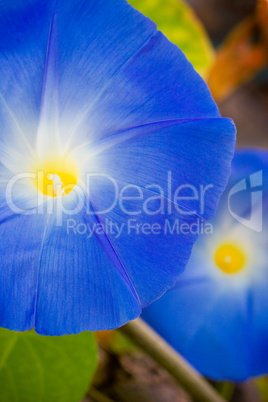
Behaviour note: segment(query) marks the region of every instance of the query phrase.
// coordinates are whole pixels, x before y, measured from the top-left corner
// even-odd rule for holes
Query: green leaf
[[[86,332],[76,335],[72,335],[57,337],[42,336],[38,335],[33,331],[22,333],[11,331],[4,329],[0,329],[0,387],[1,401],[16,402],[41,402],[45,401],[54,402],[78,402],[85,394],[97,364],[97,347],[92,333]]]
[[[130,4],[152,20],[157,24],[159,30],[163,32],[167,36],[169,40],[176,44],[185,54],[200,74],[205,77],[214,59],[214,52],[210,41],[203,27],[190,7],[180,0],[128,0]]]

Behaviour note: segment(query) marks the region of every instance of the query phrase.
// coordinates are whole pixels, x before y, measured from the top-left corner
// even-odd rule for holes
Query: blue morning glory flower
[[[0,326],[19,331],[34,328],[40,334],[57,335],[116,328],[140,315],[141,309],[159,297],[172,286],[188,261],[197,234],[176,235],[164,230],[166,225],[172,228],[178,218],[188,226],[212,217],[228,178],[235,140],[235,129],[232,122],[221,117],[206,85],[179,49],[158,32],[155,24],[135,10],[125,0],[17,0],[12,2],[2,2],[0,10],[0,142],[0,256]],[[180,194],[173,192],[184,184]]]
[[[268,152],[258,150],[238,150],[234,158],[231,175],[228,186],[222,198],[215,218],[211,221],[213,232],[206,228],[207,233],[198,239],[186,270],[177,282],[174,288],[169,291],[159,300],[143,311],[143,317],[204,375],[214,379],[242,381],[250,377],[268,373],[268,323],[267,319],[268,301],[267,233],[268,229],[267,215],[268,175]]]

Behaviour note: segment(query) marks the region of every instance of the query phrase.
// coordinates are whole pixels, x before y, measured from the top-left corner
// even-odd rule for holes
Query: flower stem
[[[153,358],[161,366],[168,371],[179,384],[191,395],[194,400],[201,402],[223,402],[224,400],[204,378],[180,355],[162,338],[140,318],[130,322],[119,330],[126,335],[137,345]]]

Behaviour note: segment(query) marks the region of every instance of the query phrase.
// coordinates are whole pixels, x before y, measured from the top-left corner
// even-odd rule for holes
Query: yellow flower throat
[[[216,252],[214,257],[217,267],[221,269],[224,273],[229,274],[234,274],[239,272],[245,267],[246,263],[246,256],[243,250],[236,245],[232,244],[224,244],[218,248]]]
[[[74,162],[64,159],[58,159],[50,159],[43,161],[37,169],[37,177],[35,181],[35,184],[39,191],[41,193],[49,197],[54,197],[68,195],[73,189],[77,183],[78,177],[78,171],[76,166]]]

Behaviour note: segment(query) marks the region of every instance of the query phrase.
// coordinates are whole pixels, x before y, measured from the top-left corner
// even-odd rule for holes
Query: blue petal
[[[247,189],[241,195],[244,199],[244,203],[246,207],[246,218],[250,220],[252,211],[251,198],[252,191],[262,191],[260,199],[262,202],[262,232],[258,233],[251,231],[251,235],[252,246],[255,250],[255,263],[252,269],[250,285],[248,291],[248,299],[247,303],[248,307],[247,317],[248,321],[248,347],[251,351],[251,355],[250,376],[257,376],[268,372],[267,345],[268,328],[266,313],[268,306],[267,288],[268,284],[267,257],[268,219],[268,154],[266,150],[247,149],[236,151],[232,169],[232,174],[229,186],[230,188],[240,180],[246,178]],[[262,184],[252,189],[251,187],[250,176],[260,171],[262,175]],[[238,197],[234,201],[233,205],[234,209],[240,201]],[[237,208],[240,214],[242,209]],[[253,206],[257,209],[257,204]]]
[[[117,180],[143,187],[150,185],[160,186],[164,190],[166,199],[174,199],[175,192],[180,186],[187,185],[194,187],[199,194],[198,199],[187,199],[187,195],[190,196],[194,194],[182,190],[178,194],[182,196],[179,205],[206,219],[210,219],[214,214],[221,195],[226,186],[230,172],[230,164],[233,156],[235,141],[235,127],[231,120],[222,118],[216,119],[201,119],[166,121],[152,124],[138,126],[107,137],[76,152],[83,164],[86,172],[106,174]],[[203,203],[200,195],[203,187]],[[167,190],[171,184],[171,191]],[[159,193],[156,187],[154,192]]]
[[[222,196],[221,206],[217,214],[217,219],[221,219],[223,214],[226,218],[229,214],[229,225],[236,224],[236,221],[231,216],[228,210],[228,203],[229,191],[237,184],[245,179],[246,189],[233,195],[230,200],[230,207],[236,213],[246,218],[250,219],[251,213],[251,190],[255,191],[262,190],[263,192],[264,199],[266,199],[268,192],[267,160],[267,153],[265,150],[249,149],[238,149],[235,153],[232,165],[232,172],[226,190]],[[263,182],[255,188],[251,188],[250,176],[260,172],[259,179]],[[265,221],[267,218],[266,212],[268,207],[268,203],[264,201],[263,206],[264,210],[263,217]],[[253,183],[254,185],[259,183]]]
[[[51,35],[48,43],[47,70],[54,64],[52,49],[57,38],[57,68],[54,79],[45,80],[43,97],[49,102],[51,90],[57,88],[58,93],[60,137],[63,144],[71,149],[75,146],[80,146],[82,142],[91,141],[132,126],[157,121],[177,118],[220,117],[216,104],[212,99],[206,84],[196,72],[180,50],[157,31],[155,24],[134,9],[125,0],[92,0],[90,1],[72,1],[58,2],[55,8],[51,29]]]
[[[9,197],[7,184],[12,176],[4,167],[0,166],[1,170],[0,195],[0,278],[0,327],[4,327],[12,330],[20,331],[31,330],[34,326],[35,320],[38,270],[42,240],[45,231],[47,218],[46,214],[40,214],[39,216],[33,208],[36,206],[36,193],[33,188],[27,182],[19,181],[13,185]]]
[[[224,291],[215,281],[209,280],[204,281],[198,280],[187,281],[187,270],[179,280],[176,286],[148,308],[143,310],[142,317],[198,370],[204,375],[217,380],[231,379],[237,381],[242,381],[250,376],[250,356],[252,351],[249,347],[246,302],[246,294],[240,295],[232,292],[232,288]],[[200,264],[198,270],[203,270]]]
[[[37,286],[38,266],[39,262],[40,246],[42,242],[42,238],[45,228],[46,216],[26,216],[7,213],[7,209],[0,208],[1,212],[0,231],[0,253],[1,257],[0,270],[0,326],[13,330],[20,331],[31,330],[34,326],[35,306]]]
[[[234,126],[229,120],[219,119],[206,119],[181,122],[166,122],[138,127],[105,139],[92,150],[93,155],[86,165],[93,175],[95,168],[96,176],[90,179],[90,198],[96,211],[108,211],[115,200],[115,186],[121,195],[125,186],[130,185],[130,192],[128,196],[133,197],[142,194],[142,200],[124,200],[125,214],[119,202],[105,214],[100,214],[99,219],[103,222],[107,218],[119,226],[125,225],[123,235],[117,238],[117,233],[109,233],[110,241],[124,265],[141,301],[142,306],[148,305],[151,301],[159,297],[172,285],[187,263],[193,244],[197,237],[197,232],[180,235],[164,232],[168,221],[170,221],[169,227],[174,227],[178,221],[180,226],[200,224],[204,218],[211,217],[214,213],[221,193],[225,185],[233,152]],[[151,235],[127,231],[128,223],[132,227],[131,219],[136,220],[136,225],[147,224],[151,227],[155,222],[162,228],[158,235]],[[160,212],[150,215],[143,207],[151,197],[158,197],[160,193],[164,207]],[[180,202],[173,199],[177,189],[185,185],[194,187],[198,194],[198,199],[188,198],[193,196],[182,191]],[[151,212],[158,210],[160,200],[156,201],[147,209]],[[210,187],[202,203],[201,186]],[[173,209],[169,209],[170,200]],[[134,190],[133,185],[139,187]],[[175,204],[181,208],[175,208]]]
[[[162,33],[156,32],[151,38],[111,79],[88,110],[87,114],[84,118],[86,123],[93,120],[92,130],[99,130],[95,125],[101,115],[103,119],[102,131],[109,134],[119,130],[147,123],[152,123],[166,120],[211,117],[220,117],[216,104],[212,99],[209,91],[205,83],[196,72],[181,51],[164,37]]]
[[[0,326],[19,331],[23,331],[35,328],[38,333],[45,335],[57,335],[77,333],[87,330],[112,329],[123,325],[128,321],[136,318],[141,312],[140,302],[130,281],[121,263],[115,254],[105,234],[98,234],[94,231],[93,236],[89,238],[89,231],[96,221],[96,217],[87,215],[84,209],[73,217],[63,215],[63,222],[58,223],[58,215],[37,214],[29,215],[4,214],[3,208],[0,213],[3,217],[0,226],[1,243],[0,247],[1,259],[0,292],[1,296],[0,311]],[[79,231],[68,230],[69,219],[74,219]],[[69,208],[75,201],[73,196],[68,201]],[[80,231],[86,226],[86,231],[82,235]]]
[[[267,259],[267,251],[265,251],[265,265],[263,268],[263,273],[257,279],[252,281],[252,286],[249,292],[248,315],[248,338],[249,344],[248,346],[251,350],[251,365],[250,376],[256,376],[262,375],[268,373],[268,346],[267,342],[268,332],[267,316],[268,302],[268,294],[267,290],[268,286]],[[267,247],[267,241],[266,243],[266,249]]]
[[[71,148],[75,145],[81,145],[81,141],[89,141],[134,125],[168,119],[206,117],[220,117],[219,113],[206,85],[180,50],[156,30],[155,24],[134,9],[124,0],[57,1],[29,0],[22,6],[21,1],[16,2],[17,7],[3,5],[0,26],[1,68],[0,89],[5,105],[1,105],[2,112],[10,111],[15,119],[19,130],[18,137],[21,138],[21,132],[33,143],[39,120],[39,112],[41,106],[41,123],[47,112],[46,104],[51,104],[58,113],[59,136],[63,145]],[[43,126],[40,131],[50,133]]]
[[[114,229],[109,231],[108,235],[110,243],[128,275],[139,298],[142,307],[146,306],[159,297],[169,288],[173,286],[179,274],[182,273],[189,258],[193,244],[197,238],[197,233],[191,233],[191,225],[199,225],[201,219],[195,215],[184,216],[179,214],[172,204],[172,214],[159,213],[150,215],[143,211],[143,203],[133,199],[124,201],[124,208],[129,214],[122,213],[121,205],[117,204],[111,211],[104,215],[98,213],[97,210],[105,210],[108,202],[113,200],[113,192],[100,182],[93,184],[94,192],[91,198],[94,209],[101,223],[111,225]],[[129,189],[127,197],[137,197],[137,189],[141,192],[146,200],[150,200],[150,211],[157,211],[159,207],[159,196],[155,193],[138,186]],[[126,188],[127,183],[118,181],[118,188],[120,192]],[[164,210],[168,210],[168,201],[160,196]],[[187,228],[183,234],[179,228],[185,224]]]
[[[105,232],[94,231],[90,237],[90,231],[98,221],[94,214],[88,215],[86,206],[74,216],[63,216],[63,220],[60,225],[57,225],[58,216],[49,220],[43,242],[40,257],[37,304],[35,329],[39,333],[45,335],[57,335],[77,333],[87,330],[92,331],[107,329],[114,329],[139,316],[141,309],[139,300],[121,262],[115,253],[109,241]],[[72,200],[68,201],[69,207],[77,204],[77,197],[72,195]]]
[[[34,146],[40,111],[40,106],[45,66],[47,46],[51,20],[52,6],[52,2],[28,0],[24,2],[18,1],[1,4],[0,27],[0,63],[1,67],[0,86],[0,111],[1,131],[0,138],[1,146],[5,145],[11,148],[16,147],[19,153],[29,155],[29,148],[34,148]]]

